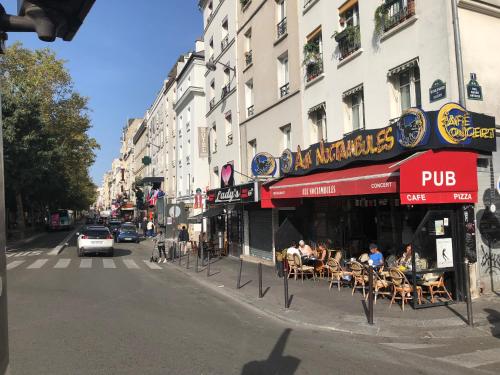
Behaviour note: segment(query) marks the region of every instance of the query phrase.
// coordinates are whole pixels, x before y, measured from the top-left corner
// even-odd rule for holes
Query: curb
[[[55,256],[60,254],[68,244],[68,242],[75,234],[81,227],[81,225],[69,233],[60,243],[49,252],[46,254],[50,255]]]
[[[285,323],[316,330],[336,332],[353,335],[369,336],[385,338],[410,338],[414,339],[445,338],[491,337],[491,334],[483,329],[483,325],[479,325],[473,328],[469,327],[463,322],[457,321],[456,324],[448,325],[444,325],[444,319],[428,320],[423,320],[418,322],[418,326],[409,327],[402,324],[392,327],[388,327],[383,324],[379,324],[369,325],[361,315],[361,321],[344,321],[339,325],[321,325],[303,321],[288,315],[292,315],[296,312],[292,309],[288,309],[281,308],[281,314],[259,305],[257,301],[250,300],[244,296],[236,294],[233,290],[218,286],[198,277],[181,266],[180,268],[177,263],[173,264],[169,263],[179,272],[189,277],[199,284],[237,303],[254,312]]]

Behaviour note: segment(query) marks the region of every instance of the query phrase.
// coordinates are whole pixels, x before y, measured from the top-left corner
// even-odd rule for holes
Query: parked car
[[[122,222],[121,220],[111,219],[108,223],[108,227],[111,232],[115,238],[115,240],[119,229],[122,224]]]
[[[80,258],[87,253],[104,253],[109,256],[114,256],[114,238],[109,229],[103,226],[88,226],[80,233],[76,233],[77,237],[77,253]]]
[[[118,230],[116,237],[116,243],[121,242],[128,241],[132,242],[139,243],[140,239],[139,238],[139,234],[137,233],[136,226],[132,223],[123,223]]]

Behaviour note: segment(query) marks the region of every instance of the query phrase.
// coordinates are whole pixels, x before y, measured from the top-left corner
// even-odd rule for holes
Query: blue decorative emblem
[[[429,139],[430,131],[429,123],[425,112],[418,108],[410,108],[405,110],[395,125],[397,129],[397,140],[400,145],[405,148],[413,148],[426,145]]]
[[[292,151],[289,149],[285,149],[282,154],[280,158],[280,169],[282,174],[286,174],[290,172],[293,168],[294,162],[294,157]]]
[[[258,176],[273,176],[276,171],[276,160],[271,154],[264,152],[259,153],[253,158],[251,167],[253,175]]]

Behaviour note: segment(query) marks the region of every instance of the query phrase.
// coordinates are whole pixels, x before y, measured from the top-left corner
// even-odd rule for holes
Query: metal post
[[[186,269],[189,269],[189,250],[187,253],[187,256]]]
[[[200,247],[202,247],[201,244],[200,245],[197,249],[196,259],[195,272],[198,273],[198,268],[200,253]]]
[[[369,288],[368,301],[368,323],[372,325],[373,323],[373,303],[374,299],[373,280],[373,275],[374,269],[373,271],[373,266],[370,265],[368,269],[369,274],[368,277]]]
[[[201,264],[203,268],[204,262],[204,254],[205,256],[204,251],[205,253],[203,246],[201,246]]]
[[[258,264],[258,268],[259,286],[259,298],[263,298],[262,285],[262,263],[260,263]]]
[[[284,283],[284,292],[285,304],[285,308],[288,309],[289,307],[289,302],[288,283],[288,276],[285,271],[285,262],[282,262],[283,275]]]
[[[464,263],[465,267],[465,285],[466,291],[467,315],[467,319],[469,327],[474,325],[473,320],[473,316],[472,305],[470,289],[470,277],[469,260],[465,259]]]
[[[211,276],[210,275],[210,252],[208,252],[208,257],[207,261],[208,259],[207,270],[207,277]]]
[[[237,285],[237,289],[240,289],[241,287],[241,277],[242,269],[243,259],[240,258],[240,264],[238,276]]]
[[[182,253],[181,255],[182,251],[182,246],[179,246],[179,252],[178,256],[179,266],[181,265],[181,259]]]
[[[458,13],[457,0],[451,0],[452,14],[454,36],[455,56],[456,62],[457,74],[459,97],[459,104],[465,108],[466,106],[466,100],[464,79],[463,64],[461,44],[461,39]]]

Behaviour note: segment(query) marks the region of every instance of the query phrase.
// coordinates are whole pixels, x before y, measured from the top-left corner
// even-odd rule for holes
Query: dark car
[[[113,219],[109,221],[107,226],[112,234],[116,237],[116,235],[122,223],[120,220],[115,220]]]
[[[132,242],[139,243],[140,240],[135,225],[131,223],[125,223],[120,226],[120,227],[117,232],[116,238],[116,242],[123,242],[127,241]]]
[[[94,219],[90,217],[87,217],[86,220],[86,224],[94,224]]]

